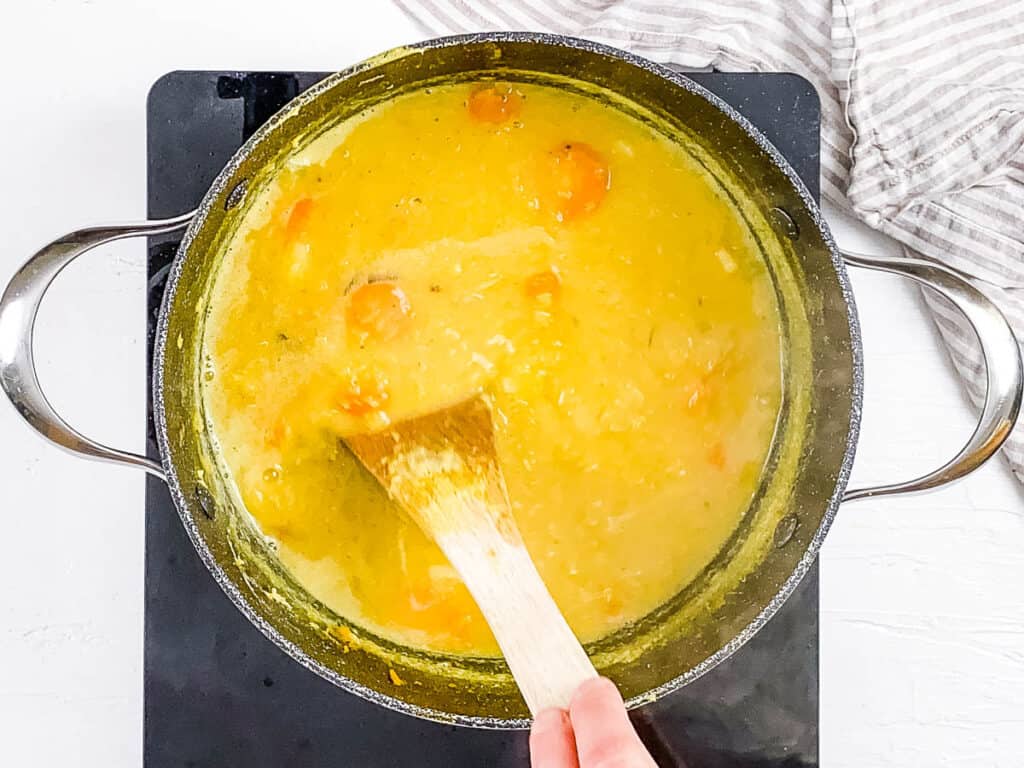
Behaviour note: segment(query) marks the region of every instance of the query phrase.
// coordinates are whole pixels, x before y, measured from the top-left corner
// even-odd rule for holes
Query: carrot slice
[[[467,103],[468,112],[473,119],[480,122],[498,124],[505,122],[518,116],[521,112],[524,99],[523,95],[510,86],[494,85],[478,87],[470,93]]]
[[[558,221],[570,221],[591,213],[599,207],[610,188],[611,180],[610,168],[604,158],[595,149],[584,143],[566,143],[550,155],[551,203]]]
[[[314,207],[314,202],[312,198],[304,197],[294,203],[289,213],[285,228],[285,235],[288,240],[294,240],[306,227]]]
[[[405,293],[396,283],[388,281],[365,283],[350,293],[346,310],[346,318],[350,328],[380,341],[387,341],[397,336],[407,325],[412,313],[411,306]]]
[[[553,269],[548,269],[534,274],[527,277],[524,284],[524,290],[527,296],[531,298],[538,298],[544,296],[549,296],[552,301],[559,296],[561,289],[561,280],[557,272]]]
[[[726,464],[726,456],[724,447],[721,442],[716,442],[709,450],[707,456],[709,464],[718,469],[724,469]]]
[[[382,410],[389,399],[389,394],[384,384],[377,377],[355,377],[344,386],[337,394],[334,401],[334,406],[339,410],[349,415],[357,417],[364,416]]]
[[[291,433],[291,429],[282,417],[277,421],[265,433],[265,441],[268,446],[274,448],[281,448]]]

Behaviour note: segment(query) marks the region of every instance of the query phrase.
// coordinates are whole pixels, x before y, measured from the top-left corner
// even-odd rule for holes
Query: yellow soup
[[[736,209],[691,155],[649,125],[593,98],[543,84],[449,85],[410,93],[332,128],[293,156],[252,204],[219,273],[206,326],[204,395],[210,421],[240,496],[295,578],[336,613],[386,638],[435,651],[492,655],[497,645],[463,584],[444,557],[345,449],[340,436],[377,429],[484,391],[492,402],[499,457],[522,536],[554,598],[583,642],[598,639],[646,615],[677,593],[706,567],[736,528],[757,489],[779,411],[781,381],[778,307],[770,275]]]

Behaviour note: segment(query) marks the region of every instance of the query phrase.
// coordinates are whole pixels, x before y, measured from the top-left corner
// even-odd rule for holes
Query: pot
[[[244,144],[216,179],[197,210],[174,219],[77,231],[42,248],[15,274],[0,301],[0,385],[28,423],[55,444],[89,458],[137,467],[166,481],[189,536],[210,573],[249,620],[297,662],[344,689],[391,708],[422,717],[478,727],[526,727],[528,714],[503,661],[429,653],[398,646],[346,622],[312,597],[280,566],[271,546],[234,498],[218,464],[199,398],[200,344],[205,307],[222,252],[240,222],[247,198],[268,181],[282,156],[336,122],[411,88],[488,76],[585,82],[628,98],[637,108],[673,127],[734,199],[758,241],[775,279],[783,317],[787,370],[782,416],[762,486],[737,531],[704,573],[669,602],[638,623],[587,647],[598,669],[617,682],[631,707],[653,700],[693,680],[733,653],[768,621],[809,569],[842,501],[930,489],[961,478],[992,456],[1009,433],[1021,406],[1021,354],[1004,316],[965,276],[932,262],[845,254],[836,247],[816,205],[792,169],[763,135],[730,107],[686,77],[628,53],[581,40],[542,34],[488,33],[433,40],[386,53],[328,78],[290,103]],[[50,406],[38,384],[33,357],[33,325],[41,299],[58,272],[80,255],[111,240],[170,232],[188,227],[170,273],[158,325],[152,376],[160,462],[99,444],[74,431]],[[862,401],[863,366],[856,308],[846,272],[846,264],[901,274],[945,296],[977,330],[987,365],[987,396],[976,430],[961,451],[941,468],[913,480],[878,487],[846,490],[856,446]],[[396,687],[390,672],[406,683]]]

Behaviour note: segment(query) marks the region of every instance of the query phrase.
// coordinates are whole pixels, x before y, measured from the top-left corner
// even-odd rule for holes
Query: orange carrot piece
[[[283,445],[290,433],[290,428],[282,417],[271,428],[266,431],[265,440],[268,446],[274,448],[279,448]]]
[[[559,296],[561,289],[561,280],[559,274],[552,268],[535,273],[527,277],[524,284],[524,290],[527,296],[531,298],[537,298],[541,296],[549,296],[553,300]]]
[[[524,99],[521,93],[506,85],[479,86],[470,93],[467,103],[468,112],[473,119],[479,122],[498,124],[503,123],[518,116],[521,112]]]
[[[397,336],[407,325],[412,313],[411,306],[404,291],[394,282],[384,281],[363,284],[350,294],[346,311],[346,318],[350,328],[380,341],[387,341]]]
[[[355,417],[365,416],[383,409],[389,399],[389,394],[384,384],[378,378],[364,377],[358,377],[347,383],[337,394],[334,401],[336,409]]]
[[[595,149],[584,143],[566,143],[550,155],[550,170],[552,186],[552,205],[558,221],[570,221],[592,213],[600,206],[611,186],[611,172],[606,160]]]
[[[708,452],[707,457],[709,464],[718,469],[724,469],[726,464],[726,456],[724,447],[722,442],[716,442]]]
[[[314,202],[312,198],[304,197],[296,201],[290,210],[285,228],[285,235],[288,240],[294,240],[306,227],[314,207]]]

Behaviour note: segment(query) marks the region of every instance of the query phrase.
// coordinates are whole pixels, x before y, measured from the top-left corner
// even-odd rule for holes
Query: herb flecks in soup
[[[496,654],[491,634],[459,578],[440,553],[346,450],[339,436],[377,428],[484,393],[492,399],[499,456],[522,537],[559,606],[584,642],[600,638],[649,613],[681,590],[707,566],[738,525],[758,486],[779,410],[781,381],[778,307],[769,274],[738,214],[697,162],[680,146],[637,119],[586,96],[534,84],[480,84],[433,88],[406,95],[331,130],[294,155],[251,207],[218,276],[205,333],[209,372],[203,385],[210,419],[240,496],[297,580],[339,614],[381,635],[409,645],[462,653]]]

